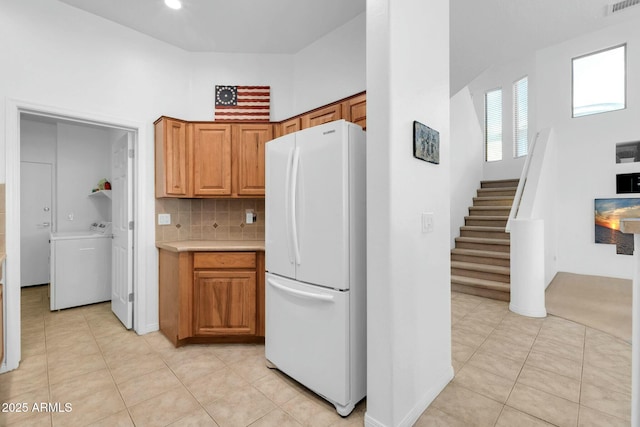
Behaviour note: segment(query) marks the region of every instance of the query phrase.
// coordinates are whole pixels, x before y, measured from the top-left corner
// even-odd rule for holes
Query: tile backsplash
[[[156,199],[156,242],[191,240],[264,240],[265,228],[265,210],[264,199]],[[171,225],[157,225],[157,214],[166,213],[171,214]],[[245,224],[245,213],[246,209],[252,209],[257,215],[257,221],[252,224]]]
[[[0,187],[0,253],[6,253],[6,199],[5,184],[1,182]]]

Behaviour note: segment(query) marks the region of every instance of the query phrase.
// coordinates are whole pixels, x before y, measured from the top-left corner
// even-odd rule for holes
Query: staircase
[[[504,231],[518,184],[518,178],[509,180],[481,181],[481,187],[477,191],[477,197],[473,197],[473,206],[469,206],[469,215],[465,217],[465,224],[460,230],[460,237],[455,239],[455,247],[451,252],[451,290],[505,301],[510,301],[510,234]]]

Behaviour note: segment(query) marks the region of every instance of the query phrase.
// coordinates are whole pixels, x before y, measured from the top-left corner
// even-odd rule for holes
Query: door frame
[[[5,359],[0,368],[1,373],[18,367],[21,358],[20,343],[21,326],[20,321],[20,304],[21,298],[20,271],[20,121],[22,113],[42,116],[79,123],[115,128],[133,132],[134,136],[134,225],[134,238],[135,246],[133,250],[134,284],[134,329],[139,335],[158,330],[159,326],[157,304],[157,286],[158,278],[154,218],[155,214],[154,195],[154,173],[152,133],[151,124],[89,112],[82,112],[15,99],[7,99],[5,114],[6,137],[5,142],[6,222],[13,225],[6,230],[6,270],[3,294],[5,301],[6,334]]]

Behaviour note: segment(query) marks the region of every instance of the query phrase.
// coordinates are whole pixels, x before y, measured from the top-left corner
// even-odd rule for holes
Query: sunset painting
[[[633,234],[625,234],[620,231],[620,220],[626,218],[640,218],[640,198],[618,198],[614,199],[595,199],[595,243],[612,244],[616,244],[616,254],[633,255],[634,245],[634,238]]]

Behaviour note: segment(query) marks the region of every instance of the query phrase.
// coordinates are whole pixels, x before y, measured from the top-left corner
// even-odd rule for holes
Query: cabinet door
[[[226,125],[199,123],[194,123],[193,129],[193,196],[231,196],[231,125]]]
[[[343,102],[343,118],[348,121],[356,124],[360,126],[366,131],[366,93],[358,96],[351,98]]]
[[[188,196],[189,174],[189,166],[188,162],[189,156],[186,132],[186,123],[181,121],[168,118],[163,118],[155,123],[156,172],[156,197],[184,197]]]
[[[233,190],[234,195],[243,196],[260,196],[264,197],[265,191],[265,144],[273,138],[273,126],[270,124],[244,124],[233,126],[234,155],[233,172],[234,181]]]
[[[295,117],[297,118],[290,119],[283,122],[278,125],[278,132],[277,137],[281,136],[301,130],[301,117]]]
[[[256,335],[256,271],[235,271],[203,270],[194,272],[194,287],[193,310],[194,332],[196,336],[243,335]]]
[[[301,117],[301,125],[303,129],[315,126],[329,122],[342,119],[342,109],[341,104],[333,104],[318,110],[308,113]]]

